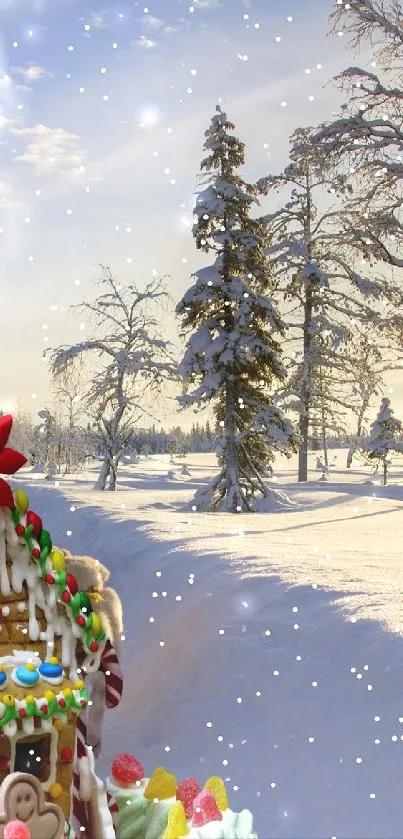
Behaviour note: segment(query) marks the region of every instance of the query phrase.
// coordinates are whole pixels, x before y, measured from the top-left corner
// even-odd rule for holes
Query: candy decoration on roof
[[[118,783],[119,787],[130,787],[144,779],[144,769],[141,763],[134,757],[127,753],[123,753],[116,756],[112,764],[111,771],[112,778]]]
[[[162,766],[156,768],[151,777],[144,792],[144,797],[148,800],[152,801],[153,799],[164,800],[176,796],[177,782],[175,777],[172,773],[168,773]]]
[[[227,793],[225,783],[221,777],[217,776],[211,776],[206,782],[203,789],[209,790],[214,796],[216,803],[218,807],[221,811],[225,811],[229,806]]]
[[[0,473],[10,475],[14,474],[28,461],[23,455],[11,448],[6,447],[11,430],[13,421],[11,415],[5,415],[0,418]],[[14,504],[14,500],[11,489],[5,480],[0,479],[0,505],[13,510]]]
[[[201,788],[198,782],[193,778],[185,778],[178,786],[176,793],[177,800],[182,802],[187,819],[191,819],[193,814],[193,807],[196,796],[201,792]]]
[[[190,834],[187,825],[185,810],[181,801],[176,801],[169,810],[167,826],[162,839],[182,839]]]
[[[223,817],[221,812],[218,808],[213,794],[204,788],[195,799],[194,804],[194,809],[192,821],[192,827],[201,827],[211,822],[218,821],[222,821]]]

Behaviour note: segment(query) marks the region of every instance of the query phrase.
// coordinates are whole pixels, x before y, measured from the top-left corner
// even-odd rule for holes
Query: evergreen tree
[[[219,106],[205,135],[205,157],[201,165],[205,188],[198,194],[193,232],[197,249],[215,254],[214,264],[198,271],[191,286],[177,307],[178,314],[182,316],[184,332],[190,335],[181,368],[188,391],[179,399],[183,406],[212,403],[221,432],[219,439],[221,471],[214,481],[197,499],[198,508],[239,512],[254,509],[253,493],[269,494],[262,476],[273,460],[275,450],[288,454],[297,447],[297,436],[291,423],[270,397],[274,377],[283,381],[286,375],[277,338],[284,333],[284,326],[269,295],[272,286],[265,253],[267,242],[262,226],[249,214],[257,203],[257,189],[246,183],[237,171],[244,163],[244,145],[233,134],[234,126]]]
[[[369,439],[363,443],[363,450],[368,453],[369,459],[377,461],[383,465],[383,482],[386,486],[388,475],[388,467],[390,463],[390,452],[403,453],[403,447],[402,434],[403,430],[402,423],[394,417],[394,413],[391,407],[391,401],[387,398],[383,398],[380,407],[376,420],[371,426]]]

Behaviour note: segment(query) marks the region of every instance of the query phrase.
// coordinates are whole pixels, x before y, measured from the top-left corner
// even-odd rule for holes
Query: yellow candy
[[[229,808],[228,799],[225,784],[222,778],[218,776],[212,776],[205,782],[204,788],[209,791],[213,794],[218,808],[221,812]]]
[[[53,691],[49,690],[46,690],[44,693],[44,697],[48,702],[54,699],[55,695]]]
[[[60,730],[64,729],[66,724],[59,720],[54,720],[53,724],[54,728],[58,731],[62,731]]]
[[[33,672],[37,670],[37,667],[31,662],[27,662],[25,666],[27,670],[28,670]]]
[[[74,689],[78,690],[82,690],[84,687],[84,681],[78,681],[74,683]]]
[[[68,688],[67,688],[62,691],[64,696],[69,697],[71,697],[73,694],[72,689]]]
[[[57,657],[53,656],[47,660],[49,664],[56,665],[60,664],[59,663],[59,659]]]
[[[55,782],[51,784],[49,788],[48,793],[52,799],[56,799],[59,798],[62,793],[63,790],[61,784],[57,782]]]
[[[26,703],[29,704],[35,703],[35,697],[32,695],[27,695],[25,698]]]
[[[7,706],[13,706],[15,703],[15,698],[11,695],[4,695],[6,696],[2,697],[2,702]]]
[[[161,766],[156,768],[150,779],[144,792],[144,796],[146,799],[151,801],[155,799],[164,800],[176,796],[177,780],[173,774],[166,772],[164,768]]]
[[[23,489],[17,489],[14,493],[14,500],[16,505],[22,514],[25,515],[29,508],[29,501],[28,497]]]
[[[163,835],[163,839],[181,839],[188,836],[189,832],[186,819],[185,811],[181,801],[176,801],[169,810],[167,827]]]
[[[97,613],[93,612],[91,614],[91,627],[93,631],[95,636],[96,636],[100,634],[102,630],[102,626],[101,621]]]
[[[65,558],[61,551],[56,549],[52,549],[51,556],[52,568],[57,571],[61,571],[65,570],[65,564],[66,566]]]
[[[4,667],[1,663],[0,666],[0,672],[4,672]]]

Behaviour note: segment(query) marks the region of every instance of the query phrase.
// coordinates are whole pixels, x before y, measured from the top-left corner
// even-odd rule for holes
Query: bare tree
[[[61,347],[51,352],[51,371],[56,378],[65,372],[76,359],[92,356],[96,359],[92,372],[92,381],[84,395],[84,403],[87,411],[93,418],[92,432],[101,446],[103,462],[96,488],[102,490],[107,487],[112,491],[116,489],[118,467],[125,450],[131,439],[134,424],[145,415],[152,417],[155,409],[155,401],[165,383],[178,377],[172,344],[162,337],[162,313],[170,301],[163,279],[155,278],[141,290],[133,283],[123,286],[116,281],[110,268],[101,265],[100,294],[91,304],[86,302],[75,308],[86,313],[93,323],[93,337],[69,347]]]

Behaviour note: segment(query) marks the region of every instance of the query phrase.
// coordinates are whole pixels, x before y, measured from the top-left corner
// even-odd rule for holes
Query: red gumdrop
[[[144,769],[142,765],[138,760],[127,753],[122,753],[115,758],[112,764],[111,771],[113,778],[117,781],[120,786],[127,787],[134,785],[138,781],[142,781],[144,778]]]
[[[31,833],[29,828],[27,824],[19,820],[14,820],[9,822],[4,825],[4,839],[31,839]]]
[[[32,511],[28,511],[26,516],[27,526],[32,525],[33,529],[33,533],[35,537],[39,537],[43,529],[42,520],[36,513]]]
[[[193,808],[192,827],[201,827],[211,822],[218,821],[222,821],[223,816],[217,805],[214,795],[208,790],[203,789],[194,799]]]
[[[78,590],[78,585],[76,580],[74,576],[70,572],[66,572],[66,582],[69,589],[72,595],[76,594]]]
[[[186,819],[191,819],[193,814],[193,808],[194,800],[201,790],[199,783],[193,778],[185,778],[178,786],[176,794],[176,799],[182,802],[185,810]]]

